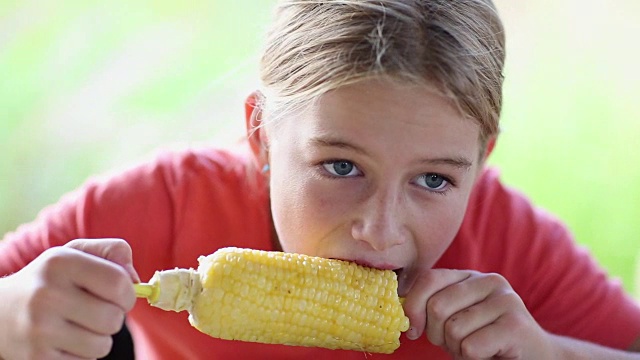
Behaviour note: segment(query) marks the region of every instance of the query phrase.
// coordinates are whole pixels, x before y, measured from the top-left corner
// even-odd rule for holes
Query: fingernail
[[[407,332],[406,335],[409,340],[414,340],[417,338],[416,329],[412,327],[410,327]]]

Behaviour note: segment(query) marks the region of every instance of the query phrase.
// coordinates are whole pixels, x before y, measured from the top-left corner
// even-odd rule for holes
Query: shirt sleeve
[[[552,333],[585,340],[614,348],[627,349],[640,334],[640,307],[624,290],[618,280],[611,279],[585,248],[579,246],[568,229],[557,219],[548,213],[534,207],[526,197],[497,183],[490,192],[493,201],[488,201],[492,208],[486,212],[491,214],[493,226],[485,228],[485,235],[495,241],[488,248],[491,253],[503,255],[494,258],[495,266],[508,280],[521,297],[531,313],[541,326]]]
[[[134,250],[134,263],[146,263],[148,258],[163,257],[163,253],[150,250],[150,248],[169,249],[167,243],[171,240],[173,207],[170,190],[171,184],[171,173],[158,162],[154,162],[134,167],[114,175],[91,179],[79,189],[62,197],[59,202],[44,209],[33,222],[22,225],[13,232],[8,233],[0,243],[0,277],[19,270],[48,248],[60,245],[77,238],[121,238],[127,240]]]
[[[640,307],[625,292],[618,280],[610,278],[603,268],[597,263],[586,249],[576,245],[569,231],[559,223],[541,216],[537,221],[548,222],[535,237],[531,248],[531,254],[528,263],[535,276],[527,280],[528,304],[532,313],[539,323],[550,332],[586,340],[614,348],[627,349],[640,335]]]

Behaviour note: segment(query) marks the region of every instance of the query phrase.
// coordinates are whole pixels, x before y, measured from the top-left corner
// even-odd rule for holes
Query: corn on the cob
[[[149,284],[136,285],[139,296],[148,298],[150,304],[164,309],[177,311],[188,310],[190,323],[199,330],[216,338],[266,343],[357,350],[368,352],[390,353],[399,347],[399,333],[407,330],[409,325],[397,294],[397,281],[395,272],[367,268],[348,262],[288,253],[234,248],[223,248],[208,256],[199,258],[199,270],[179,269],[156,272]]]

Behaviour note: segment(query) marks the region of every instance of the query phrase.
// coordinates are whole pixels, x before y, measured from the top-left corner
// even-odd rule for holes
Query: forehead
[[[423,155],[425,151],[435,155],[454,152],[470,157],[479,152],[479,127],[476,122],[463,116],[452,101],[442,95],[435,89],[424,86],[401,84],[387,80],[371,79],[353,84],[328,92],[298,113],[289,115],[283,120],[281,132],[285,138],[299,142],[309,138],[325,137],[336,138],[373,151],[388,152],[400,152],[404,150]]]

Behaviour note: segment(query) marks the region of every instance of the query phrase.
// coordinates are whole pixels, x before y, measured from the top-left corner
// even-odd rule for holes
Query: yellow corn
[[[139,296],[148,298],[150,304],[167,310],[190,311],[189,321],[198,330],[217,338],[265,343],[356,350],[368,352],[391,353],[399,347],[399,334],[408,329],[408,319],[404,314],[397,292],[396,274],[392,271],[367,268],[348,262],[288,253],[235,248],[223,248],[208,256],[199,258],[198,270],[177,269],[157,272],[148,284],[135,284]]]

